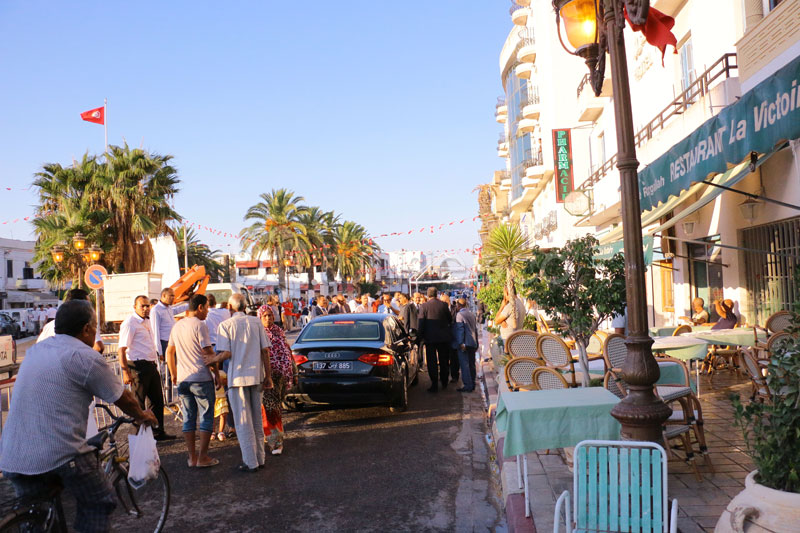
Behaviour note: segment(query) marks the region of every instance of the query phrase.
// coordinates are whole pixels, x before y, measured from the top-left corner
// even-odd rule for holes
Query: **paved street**
[[[480,398],[476,393],[465,399],[451,387],[436,397],[426,393],[427,375],[423,375],[419,384],[410,393],[410,409],[396,416],[383,407],[333,410],[315,410],[287,415],[287,439],[283,456],[268,457],[266,469],[255,474],[242,474],[233,470],[241,459],[236,441],[213,444],[212,455],[220,459],[222,465],[206,470],[187,470],[181,441],[162,448],[162,460],[172,482],[173,494],[168,531],[179,531],[198,526],[210,531],[402,531],[484,531],[503,530],[497,488],[491,483]]]

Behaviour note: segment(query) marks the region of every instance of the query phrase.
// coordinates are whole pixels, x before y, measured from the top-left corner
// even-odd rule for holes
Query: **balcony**
[[[518,122],[517,129],[517,134],[520,134],[532,132],[538,124],[538,120],[523,118]]]
[[[583,122],[595,122],[600,116],[613,93],[611,79],[604,79],[602,91],[599,97],[595,95],[590,83],[590,77],[587,73],[578,86],[577,90],[578,110],[578,121]]]
[[[47,281],[42,279],[6,279],[6,290],[45,290],[48,288]]]
[[[522,79],[530,79],[535,70],[535,67],[533,63],[528,62],[526,63],[519,63],[515,68],[515,72],[516,76]]]
[[[523,185],[536,185],[538,182],[545,174],[545,170],[542,151],[540,149],[530,150],[526,151],[525,158],[522,163],[522,166],[524,170],[524,176]]]
[[[511,16],[512,22],[516,25],[520,26],[524,26],[527,24],[528,18],[531,14],[531,9],[527,6],[523,6],[516,3],[512,3],[509,12]]]
[[[507,111],[508,113],[506,102],[504,97],[498,97],[497,101],[496,108],[495,116],[498,123],[505,123],[507,119]]]
[[[518,45],[517,58],[518,62],[525,62],[534,63],[536,58],[536,47],[534,33],[532,28],[526,28],[519,29],[518,35],[520,40]]]
[[[498,143],[497,153],[499,157],[505,158],[508,157],[508,151],[509,147],[507,142],[500,142],[502,143]]]
[[[538,87],[529,85],[528,88],[527,99],[522,102],[522,115],[524,119],[529,119],[538,120],[540,115],[540,100]]]

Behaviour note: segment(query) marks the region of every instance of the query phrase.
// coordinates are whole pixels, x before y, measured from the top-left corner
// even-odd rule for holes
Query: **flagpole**
[[[107,98],[104,98],[104,119],[103,121],[104,125],[105,147],[105,152],[108,153],[108,145],[107,122]]]

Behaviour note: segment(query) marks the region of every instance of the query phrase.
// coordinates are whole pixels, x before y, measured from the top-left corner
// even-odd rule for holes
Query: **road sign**
[[[99,289],[103,287],[104,282],[104,278],[108,275],[106,269],[100,265],[91,265],[86,271],[84,278],[85,283],[92,289]]]

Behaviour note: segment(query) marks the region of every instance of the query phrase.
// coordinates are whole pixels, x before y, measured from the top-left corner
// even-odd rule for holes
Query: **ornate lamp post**
[[[72,246],[78,254],[73,253],[69,259],[66,254],[70,245],[56,245],[51,248],[51,257],[58,268],[62,268],[66,259],[67,268],[70,270],[75,266],[71,259],[79,255],[80,259],[77,264],[77,279],[78,287],[82,286],[82,267],[80,261],[88,265],[99,261],[103,253],[101,248],[95,244],[86,249],[86,241],[85,237],[82,233],[78,232],[71,238]]]
[[[647,330],[645,275],[637,168],[639,164],[636,158],[628,73],[623,31],[625,22],[623,7],[634,24],[645,24],[649,10],[649,0],[553,0],[560,39],[561,33],[560,19],[564,21],[564,31],[569,42],[576,50],[568,52],[583,58],[589,68],[592,89],[599,97],[603,83],[606,51],[610,57],[618,152],[617,165],[620,174],[622,215],[625,262],[628,336],[626,340],[628,355],[622,370],[624,378],[629,387],[629,393],[610,413],[622,424],[622,439],[660,442],[662,438],[661,424],[671,415],[671,409],[654,394],[653,388],[661,373],[651,352],[652,341]]]

